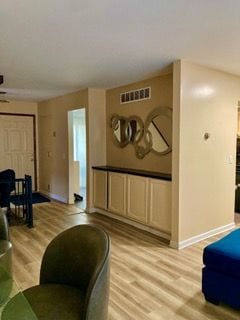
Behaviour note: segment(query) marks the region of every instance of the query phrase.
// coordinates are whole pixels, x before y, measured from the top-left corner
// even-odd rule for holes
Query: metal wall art
[[[110,127],[111,126],[115,145],[122,148],[126,146],[130,143],[134,146],[136,156],[140,159],[144,158],[150,151],[158,155],[164,155],[172,151],[172,109],[168,107],[157,107],[148,115],[144,123],[140,117],[136,116],[127,117],[121,116],[117,114],[112,114]]]

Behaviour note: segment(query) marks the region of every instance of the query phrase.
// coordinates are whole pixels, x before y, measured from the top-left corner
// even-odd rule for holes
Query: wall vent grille
[[[123,93],[120,94],[120,104],[124,104],[134,102],[150,99],[151,97],[151,87],[145,87],[147,88],[143,88],[130,91]]]

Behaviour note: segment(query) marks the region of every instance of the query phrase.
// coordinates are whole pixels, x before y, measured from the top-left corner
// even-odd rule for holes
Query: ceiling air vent
[[[120,103],[123,104],[149,99],[151,98],[151,87],[145,87],[147,88],[143,88],[130,91],[123,93],[120,94]]]

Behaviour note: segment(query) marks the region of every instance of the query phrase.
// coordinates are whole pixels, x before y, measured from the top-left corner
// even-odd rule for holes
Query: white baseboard
[[[67,203],[68,203],[68,199],[65,198],[56,194],[54,194],[44,190],[39,190],[39,192],[54,200],[56,200],[60,202]]]
[[[103,211],[101,209],[97,209],[93,207],[93,208],[86,208],[86,211],[87,213],[94,213],[94,212],[97,212],[99,210],[100,213],[101,213],[100,211]],[[103,210],[104,211],[104,210]]]
[[[86,207],[85,210],[86,213],[92,213],[96,212],[96,209],[94,208],[90,208]]]
[[[234,228],[235,228],[235,223],[230,223],[230,224],[216,228],[204,233],[198,235],[187,239],[179,242],[173,241],[171,239],[170,243],[170,246],[175,249],[182,249],[200,241],[223,232],[228,231]]]
[[[168,233],[158,230],[152,228],[141,224],[135,221],[123,217],[105,210],[97,208],[88,208],[86,211],[89,213],[99,213],[109,217],[116,220],[123,222],[127,224],[135,227],[144,231],[146,231],[153,234],[165,239],[169,241],[171,236]]]

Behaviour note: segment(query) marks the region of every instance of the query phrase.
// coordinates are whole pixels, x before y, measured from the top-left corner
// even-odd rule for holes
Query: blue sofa
[[[221,239],[209,245],[204,249],[203,256],[203,262],[205,266],[202,271],[202,291],[206,300],[215,304],[224,303],[234,308],[240,309],[240,229],[237,229]]]

